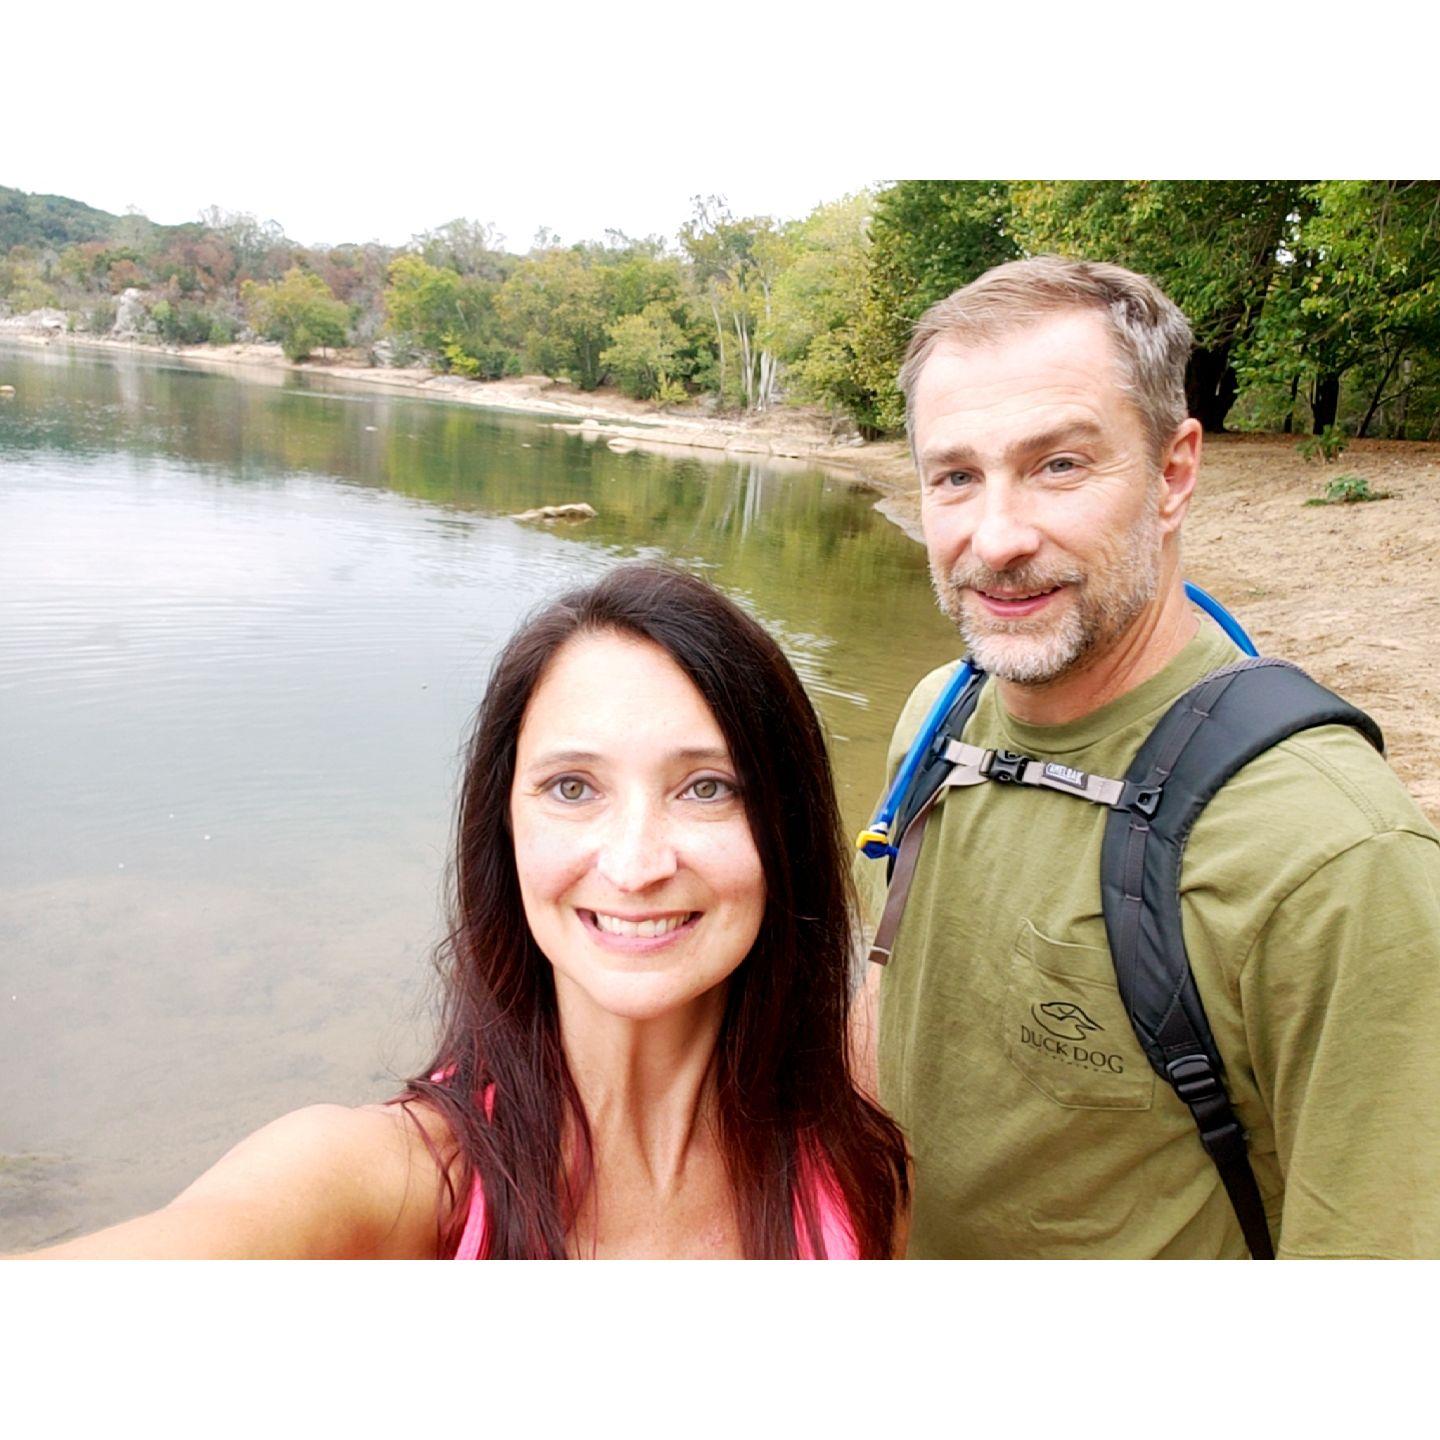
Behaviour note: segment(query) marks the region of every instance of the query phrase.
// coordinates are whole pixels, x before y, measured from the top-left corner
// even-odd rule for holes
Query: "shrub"
[[[1333,424],[1325,426],[1320,434],[1308,437],[1297,444],[1296,448],[1303,458],[1308,461],[1320,458],[1327,462],[1335,461],[1348,446],[1349,440],[1342,430]]]
[[[89,309],[84,316],[84,328],[91,334],[108,334],[114,329],[119,307],[110,299],[102,299]]]
[[[1359,475],[1348,473],[1336,477],[1327,484],[1324,496],[1311,498],[1304,502],[1308,506],[1318,506],[1375,501],[1391,498],[1391,492],[1371,490],[1368,480]]]

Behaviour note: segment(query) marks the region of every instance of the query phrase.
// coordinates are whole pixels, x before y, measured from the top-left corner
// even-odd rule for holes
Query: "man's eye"
[[[1069,473],[1077,468],[1077,461],[1067,457],[1057,457],[1047,462],[1046,468],[1052,473],[1061,474]]]
[[[549,789],[552,795],[561,800],[573,803],[589,798],[593,793],[588,783],[577,776],[563,776],[550,783]]]
[[[731,783],[718,777],[696,778],[682,794],[699,801],[712,802],[727,799],[736,793],[735,788]]]
[[[939,483],[943,488],[962,488],[972,482],[973,478],[970,472],[956,471],[958,472],[949,472],[941,476]]]

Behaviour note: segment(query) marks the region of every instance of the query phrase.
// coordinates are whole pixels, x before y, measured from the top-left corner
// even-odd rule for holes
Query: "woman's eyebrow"
[[[560,749],[542,752],[531,758],[526,765],[526,769],[545,768],[557,765],[591,765],[603,762],[606,757],[597,752],[578,749]],[[731,764],[729,751],[725,747],[693,746],[683,747],[667,752],[664,759],[689,763]]]

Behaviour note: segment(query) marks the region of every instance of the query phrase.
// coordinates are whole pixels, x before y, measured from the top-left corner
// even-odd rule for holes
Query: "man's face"
[[[1111,650],[1157,595],[1164,533],[1160,510],[1164,490],[1140,416],[1121,387],[1112,344],[1101,316],[1074,310],[979,346],[940,341],[919,376],[914,395],[913,434],[922,491],[922,520],[932,576],[941,608],[955,622],[977,663],[996,677],[1022,685],[1043,685],[1082,669]]]

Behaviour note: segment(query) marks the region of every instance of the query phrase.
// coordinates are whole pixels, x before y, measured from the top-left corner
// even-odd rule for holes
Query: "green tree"
[[[1239,371],[1270,295],[1280,257],[1303,186],[1295,181],[1060,181],[1011,184],[1009,229],[1026,254],[1053,253],[1122,264],[1150,277],[1182,308],[1195,331],[1196,345],[1187,369],[1186,386],[1189,408],[1207,430],[1220,431],[1239,391]]]
[[[621,389],[633,398],[642,399],[674,393],[675,370],[687,338],[662,301],[653,302],[638,313],[620,316],[611,327],[610,344],[600,357],[601,363],[615,378]]]
[[[452,268],[432,266],[417,254],[399,256],[391,265],[384,299],[388,330],[405,350],[418,351],[441,368],[472,377],[494,379],[517,368],[515,356],[503,337],[495,303],[498,286],[477,276],[463,276]]]
[[[525,367],[550,375],[568,375],[585,390],[595,389],[605,377],[601,356],[608,343],[610,318],[599,268],[591,264],[582,249],[554,249],[533,253],[524,259],[496,293],[495,308],[507,338],[520,350]]]
[[[869,398],[858,382],[857,331],[868,275],[868,232],[874,201],[869,191],[818,207],[806,219],[786,227],[783,236],[786,252],[774,283],[770,320],[761,337],[786,368],[787,391],[794,399],[832,406],[853,414],[863,410]]]
[[[1363,436],[1385,411],[1391,432],[1404,435],[1413,420],[1424,434],[1435,417],[1440,396],[1437,354],[1440,349],[1440,181],[1321,181],[1303,187],[1248,373],[1257,385],[1280,374],[1291,378],[1292,396],[1303,384],[1310,407],[1312,432],[1318,435],[1342,420],[1342,386],[1351,393],[1343,414],[1348,428]]]
[[[851,345],[854,354],[852,414],[867,435],[899,430],[904,424],[904,407],[895,379],[913,323],[929,306],[992,267],[1020,254],[1008,231],[1008,186],[1003,182],[939,181],[901,181],[878,194],[871,222],[865,287]]]
[[[320,277],[294,267],[279,281],[266,284],[247,282],[243,291],[244,302],[253,327],[268,339],[279,341],[286,357],[292,360],[304,360],[317,348],[343,345],[347,337],[347,306],[335,299]]]

